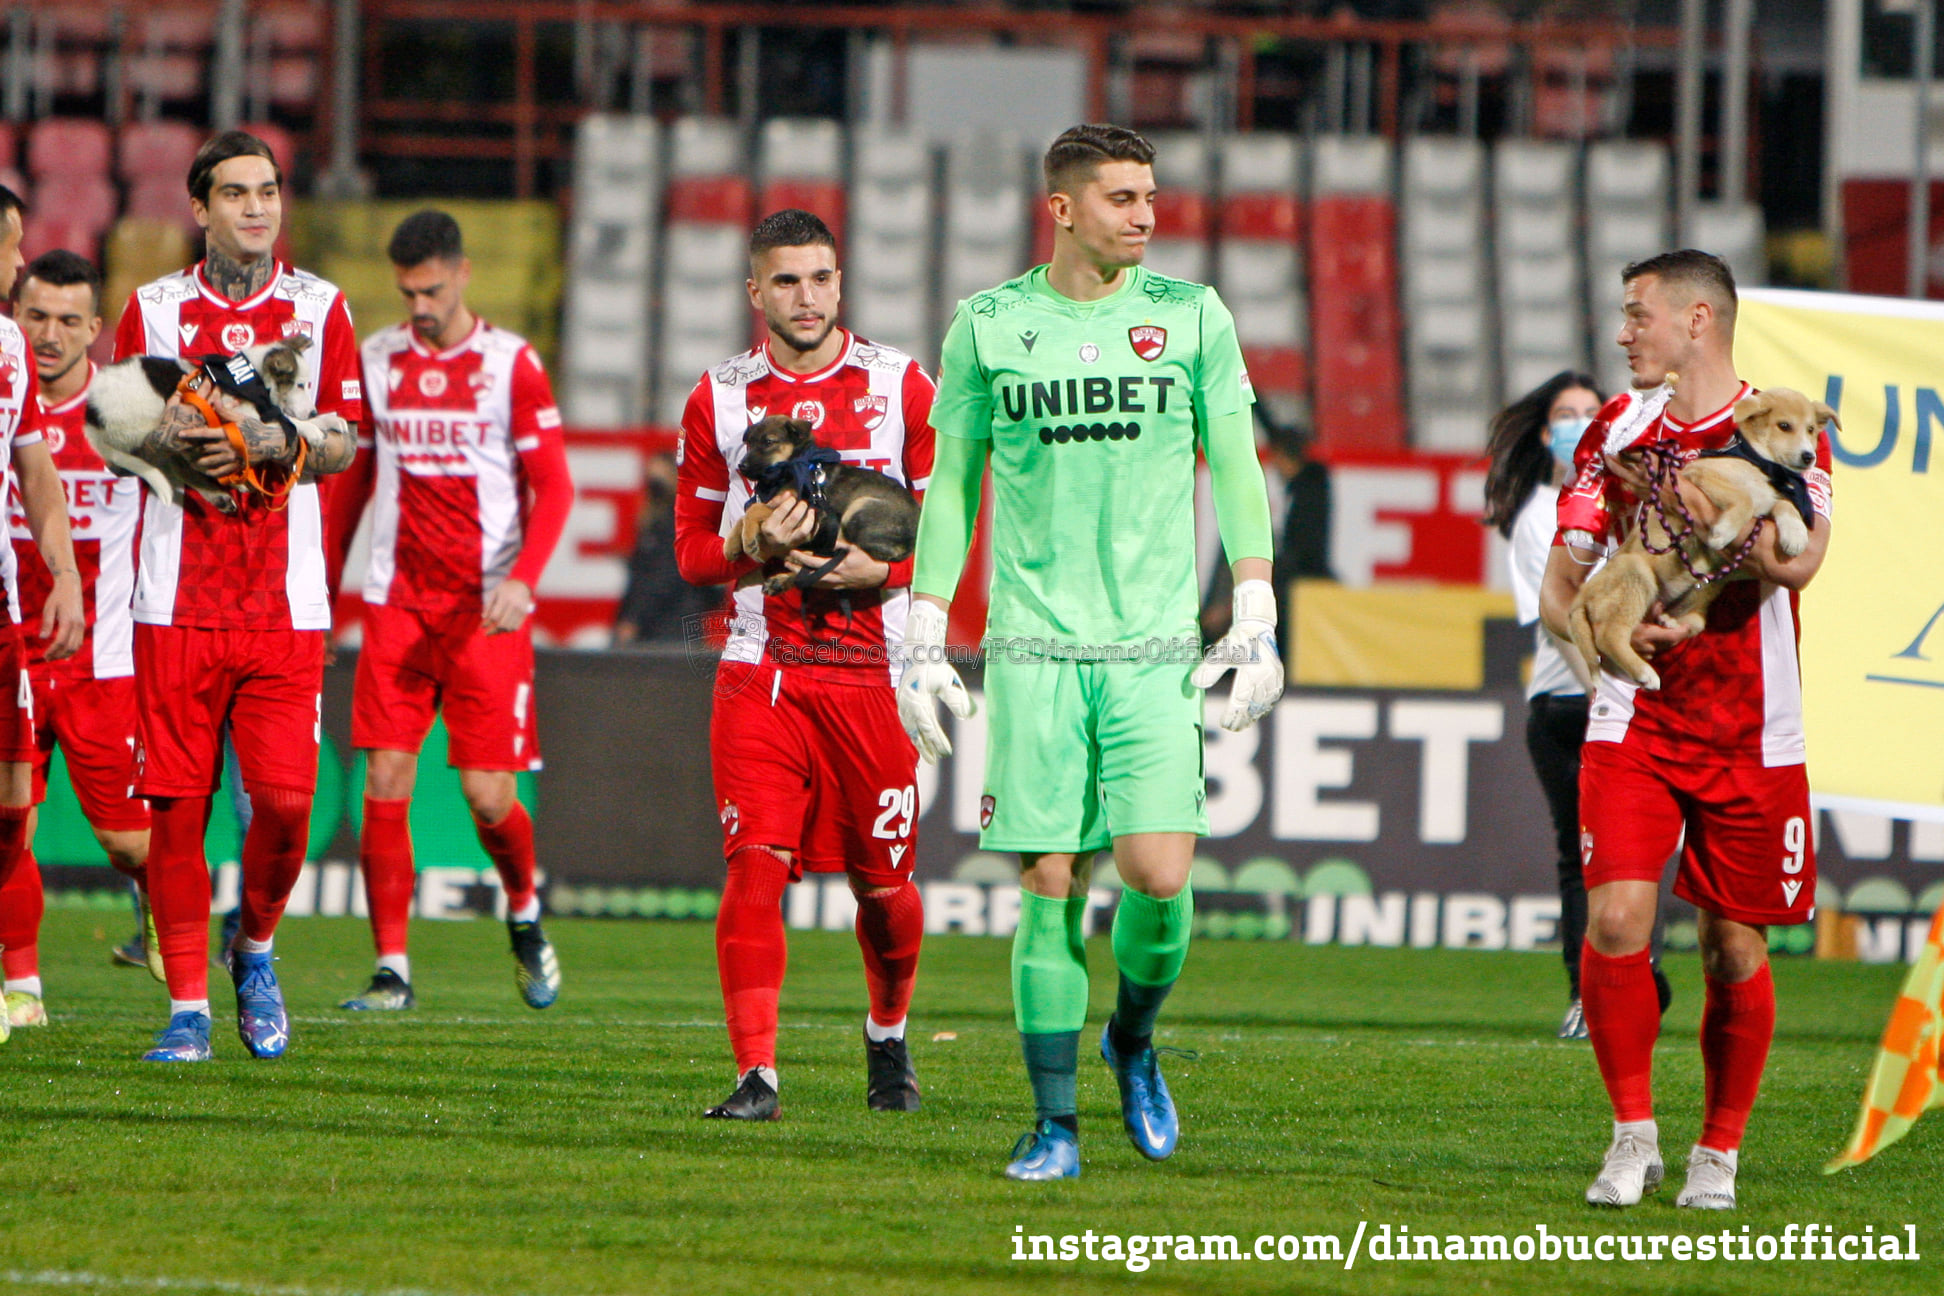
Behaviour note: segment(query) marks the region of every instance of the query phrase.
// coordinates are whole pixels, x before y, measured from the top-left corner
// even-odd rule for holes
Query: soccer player
[[[12,319],[0,315],[0,451],[6,455],[8,486],[18,490],[28,525],[51,577],[37,629],[50,662],[72,657],[82,644],[84,618],[80,577],[70,537],[61,480],[44,442],[36,363],[23,332]],[[13,545],[0,546],[0,578],[8,614],[0,629],[0,930],[38,929],[38,912],[27,927],[28,912],[37,907],[39,888],[30,902],[13,892],[12,879],[27,859],[36,748],[25,639],[21,631],[19,585]],[[11,190],[0,184],[0,297],[11,296],[20,267],[23,203]],[[10,1036],[12,1012],[0,1010],[0,1041]]]
[[[1584,1017],[1614,1112],[1613,1136],[1600,1174],[1585,1194],[1591,1204],[1625,1207],[1636,1203],[1664,1177],[1650,1087],[1660,1013],[1648,951],[1663,866],[1678,847],[1683,852],[1673,891],[1697,907],[1706,996],[1700,1036],[1705,1078],[1703,1121],[1678,1207],[1732,1209],[1739,1147],[1759,1086],[1774,1028],[1775,998],[1767,957],[1767,926],[1809,921],[1816,889],[1797,651],[1797,595],[1820,567],[1830,538],[1830,447],[1825,433],[1807,483],[1816,514],[1806,551],[1789,560],[1778,555],[1773,527],[1762,528],[1748,557],[1708,613],[1705,629],[1695,638],[1650,620],[1634,632],[1634,647],[1653,658],[1663,686],[1648,691],[1610,670],[1601,674],[1582,753],[1580,807],[1589,921],[1581,965]],[[1624,321],[1616,340],[1626,350],[1636,390],[1608,402],[1579,445],[1577,474],[1559,494],[1559,527],[1542,584],[1542,616],[1556,635],[1592,563],[1633,515],[1635,499],[1653,493],[1636,453],[1602,458],[1609,432],[1673,372],[1679,385],[1645,435],[1690,458],[1734,439],[1733,408],[1754,390],[1735,375],[1732,350],[1737,298],[1731,270],[1715,255],[1688,250],[1662,254],[1624,269]],[[1681,492],[1704,529],[1714,512],[1698,492]]]
[[[810,423],[819,446],[923,492],[931,471],[933,382],[909,356],[858,337],[836,323],[842,287],[833,235],[816,215],[791,208],[765,217],[750,234],[748,298],[767,326],[765,341],[703,374],[684,409],[676,510],[677,562],[692,584],[733,584],[735,613],[715,681],[710,757],[728,872],[716,924],[718,967],[738,1080],[732,1096],[704,1113],[715,1118],[762,1120],[778,1116],[776,1035],[787,944],[779,903],[785,885],[809,871],[845,871],[858,904],[856,926],[870,997],[864,1033],[869,1108],[915,1111],[921,1098],[904,1039],[924,924],[920,894],[912,879],[916,838],[916,756],[897,719],[891,658],[907,619],[910,563],[881,564],[855,546],[813,589],[765,595],[762,572],[823,564],[798,548],[816,529],[809,505],[784,495],[761,529],[764,562],[724,557],[722,534],[746,511],[753,487],[739,472],[745,431],[768,412]]]
[[[1052,262],[960,304],[944,344],[938,405],[939,457],[918,540],[914,606],[898,703],[907,729],[928,759],[950,751],[933,698],[968,716],[972,703],[944,654],[946,612],[961,574],[988,466],[993,479],[992,566],[985,688],[990,705],[981,845],[1021,854],[1022,908],[1012,952],[1014,1009],[1038,1119],[1005,1172],[1022,1181],[1077,1177],[1076,1070],[1088,993],[1083,931],[1093,855],[1110,844],[1123,887],[1112,930],[1120,993],[1099,1047],[1119,1086],[1124,1127],[1140,1153],[1158,1161],[1174,1151],[1179,1123],[1151,1044],[1156,1015],[1186,960],[1194,906],[1188,882],[1196,838],[1207,831],[1202,764],[1204,690],[1232,667],[1238,672],[1223,727],[1241,731],[1272,709],[1284,679],[1275,648],[1269,510],[1250,415],[1254,397],[1229,313],[1211,288],[1158,275],[1140,266],[1155,220],[1151,145],[1119,126],[1079,125],[1061,134],[1045,154],[1044,173],[1055,234]],[[1220,530],[1234,579],[1232,628],[1199,665],[1193,502],[1198,448],[1210,464]]]
[[[210,1058],[207,944],[211,891],[203,841],[227,724],[253,814],[241,848],[242,896],[240,931],[225,953],[237,995],[239,1035],[253,1057],[278,1058],[288,1045],[288,1022],[272,962],[272,937],[305,856],[317,769],[323,664],[330,614],[317,478],[344,471],[355,455],[355,426],[364,416],[351,318],[335,286],[280,262],[273,251],[282,220],[281,174],[269,146],[245,132],[229,130],[204,144],[186,177],[192,212],[207,234],[205,260],[133,292],[115,334],[117,359],[144,354],[201,361],[301,333],[312,341],[301,354],[301,382],[329,434],[280,505],[255,492],[233,492],[234,512],[220,511],[190,492],[181,503],[145,492],[133,608],[139,726],[136,791],[151,804],[150,894],[171,1002],[169,1022],[147,1061],[204,1061]],[[238,472],[244,460],[191,405],[175,401],[154,439],[157,453],[182,453],[214,477]],[[249,464],[288,478],[299,448],[281,428],[241,404],[222,411],[236,422]]]
[[[361,352],[370,408],[369,452],[335,488],[330,507],[335,571],[376,488],[371,557],[364,589],[364,637],[354,685],[353,745],[367,754],[361,857],[378,966],[365,991],[339,1005],[349,1010],[398,1010],[415,1004],[406,938],[416,876],[408,818],[421,747],[440,710],[448,728],[448,752],[482,845],[503,881],[517,985],[527,1005],[542,1010],[555,1002],[560,984],[559,962],[541,927],[531,818],[515,793],[518,772],[540,768],[533,699],[532,592],[563,530],[573,499],[558,411],[543,364],[526,340],[478,318],[464,301],[471,270],[457,222],[443,211],[425,210],[401,222],[387,250],[411,319],[366,339]]]
[[[27,659],[35,720],[34,799],[42,802],[53,751],[58,743],[76,798],[110,863],[133,881],[142,894],[145,961],[160,981],[160,953],[146,937],[145,865],[148,851],[149,813],[146,803],[132,794],[136,717],[130,609],[140,488],[136,478],[115,476],[90,446],[83,429],[87,390],[95,370],[86,353],[101,329],[99,272],[88,260],[70,251],[50,251],[29,263],[16,288],[15,319],[31,348],[38,379],[42,434],[60,478],[82,591],[86,634],[76,655],[49,662],[44,645],[30,641]],[[6,1013],[14,1027],[47,1023],[37,958],[38,927],[43,908],[39,871],[29,845],[0,901],[0,965],[4,965]],[[10,524],[23,621],[36,622],[55,584],[36,544],[20,498],[11,501]],[[28,842],[33,839],[37,814],[29,817]]]

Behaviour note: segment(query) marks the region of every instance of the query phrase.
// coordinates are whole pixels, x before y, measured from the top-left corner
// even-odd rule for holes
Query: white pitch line
[[[455,1296],[416,1288],[392,1288],[370,1291],[340,1288],[320,1288],[286,1285],[265,1285],[210,1278],[197,1278],[116,1276],[74,1271],[46,1270],[30,1272],[10,1270],[0,1272],[0,1282],[10,1286],[63,1287],[89,1287],[147,1291],[228,1293],[234,1296]]]

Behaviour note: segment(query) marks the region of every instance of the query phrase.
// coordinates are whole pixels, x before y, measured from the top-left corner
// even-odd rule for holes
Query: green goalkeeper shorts
[[[984,797],[981,802],[982,848],[1027,853],[1087,852],[1106,848],[1114,837],[1149,832],[1207,833],[1203,755],[1203,693],[1188,683],[1193,662],[1018,659],[996,653],[987,660],[984,679],[988,716]]]

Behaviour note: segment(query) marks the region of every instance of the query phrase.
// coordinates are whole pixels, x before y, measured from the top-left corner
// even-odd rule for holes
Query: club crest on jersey
[[[0,400],[10,400],[15,396],[17,387],[19,370],[18,362],[12,355],[0,354]]]
[[[222,345],[228,350],[233,352],[243,350],[255,344],[256,336],[253,326],[246,322],[238,321],[229,324],[224,327],[221,334]]]
[[[990,826],[996,807],[996,801],[994,796],[990,794],[981,796],[980,805],[980,823],[982,829]]]
[[[444,372],[438,369],[421,370],[417,377],[417,385],[420,393],[430,398],[437,398],[443,395],[447,388],[447,378]]]
[[[740,824],[740,814],[739,807],[735,802],[725,803],[720,813],[720,819],[730,836],[734,836],[739,832]]]
[[[308,337],[313,336],[313,327],[309,320],[293,318],[284,322],[281,330],[283,336],[287,338],[292,336],[301,335]]]
[[[791,411],[791,417],[809,425],[813,430],[820,427],[825,417],[825,408],[820,400],[804,399],[796,402]]]
[[[1150,325],[1132,326],[1128,331],[1130,344],[1134,352],[1141,360],[1149,362],[1157,360],[1165,350],[1167,334],[1164,327]]]
[[[888,411],[888,398],[876,395],[867,395],[857,398],[854,402],[853,408],[866,430],[875,431],[882,423]]]
[[[65,449],[65,428],[59,424],[51,424],[43,428],[43,436],[50,454],[57,455]]]

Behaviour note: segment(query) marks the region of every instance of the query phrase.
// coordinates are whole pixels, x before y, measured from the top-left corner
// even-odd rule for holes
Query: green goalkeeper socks
[[[1163,901],[1124,886],[1113,923],[1112,945],[1120,976],[1114,1024],[1115,1047],[1125,1054],[1149,1048],[1156,1015],[1184,966],[1190,938],[1194,908],[1192,890],[1186,886],[1178,895]]]
[[[1078,1038],[1086,1017],[1088,982],[1081,926],[1088,902],[1084,895],[1066,900],[1044,897],[1022,890],[1020,921],[1014,935],[1011,964],[1016,1023],[1021,1035],[1022,1049],[1039,1119],[1071,1118],[1075,1112]]]

